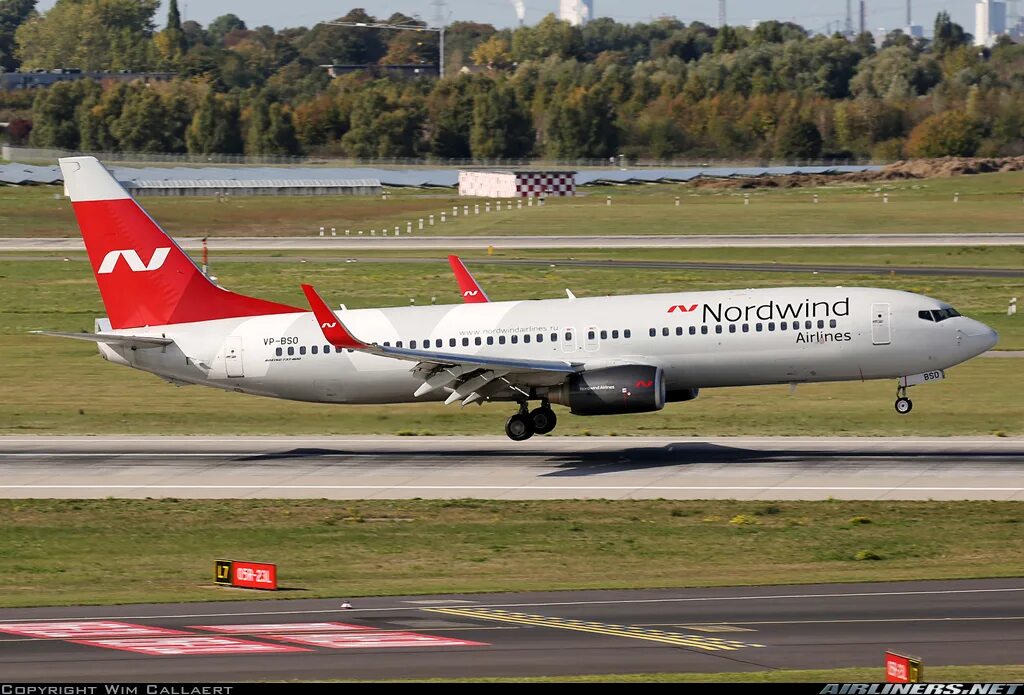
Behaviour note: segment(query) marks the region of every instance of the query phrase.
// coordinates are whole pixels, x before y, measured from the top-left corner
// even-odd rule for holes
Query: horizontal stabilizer
[[[42,331],[31,331],[33,334],[67,338],[108,344],[142,348],[163,347],[173,343],[173,339],[145,336],[138,336],[102,333],[85,333]]]

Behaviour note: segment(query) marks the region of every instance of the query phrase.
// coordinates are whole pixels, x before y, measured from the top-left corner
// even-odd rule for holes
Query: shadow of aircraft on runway
[[[917,463],[924,465],[999,464],[1024,464],[1024,446],[1009,450],[983,451],[953,442],[940,452],[907,448],[880,448],[870,443],[856,449],[748,448],[705,442],[680,442],[661,446],[629,447],[626,439],[621,450],[594,450],[581,438],[578,450],[539,451],[534,448],[492,446],[481,448],[454,442],[443,448],[414,451],[386,446],[372,451],[320,448],[303,448],[238,457],[236,461],[287,465],[295,461],[317,462],[324,465],[369,462],[376,466],[409,466],[429,468],[462,465],[469,467],[500,466],[502,462],[517,465],[531,465],[545,469],[558,468],[538,474],[542,477],[566,477],[596,475],[665,467],[703,465],[760,465],[778,467],[820,464],[834,471],[844,467],[859,468],[869,465],[881,467]]]

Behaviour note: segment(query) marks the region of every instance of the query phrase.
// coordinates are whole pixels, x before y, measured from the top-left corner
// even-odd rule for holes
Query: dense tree
[[[964,113],[956,111],[948,111],[927,117],[910,132],[906,148],[909,155],[917,157],[969,156],[976,153],[980,140],[977,124]]]
[[[26,69],[67,67],[85,70],[145,70],[155,66],[157,51],[151,40],[154,27],[153,19],[159,0],[58,0],[55,6],[46,13],[21,24],[16,31],[17,54]]]
[[[206,30],[209,40],[215,44],[222,44],[227,35],[238,30],[246,30],[247,28],[244,21],[232,13],[228,13],[220,16],[211,21]]]
[[[855,157],[885,158],[926,153],[1024,154],[1024,47],[1004,41],[979,54],[961,28],[940,12],[933,42],[891,32],[877,49],[869,33],[853,38],[808,34],[792,23],[767,21],[756,27],[716,27],[664,18],[647,23],[622,24],[603,17],[576,28],[550,15],[531,26],[498,31],[489,25],[462,22],[449,26],[447,78],[380,76],[360,71],[333,78],[320,65],[336,62],[359,65],[436,62],[436,33],[322,25],[279,30],[264,25],[251,29],[235,14],[219,17],[206,29],[194,22],[181,22],[176,2],[168,2],[167,28],[153,34],[154,0],[63,0],[33,19],[30,0],[0,0],[0,61],[12,31],[26,66],[113,69],[169,68],[179,74],[173,81],[129,84],[110,79],[63,84],[37,93],[0,92],[0,120],[34,122],[30,143],[95,150],[342,154],[354,157],[548,157],[574,160],[626,155],[638,158],[688,156],[772,158]],[[382,21],[422,27],[420,21],[397,12]],[[369,24],[377,19],[356,8],[342,19]],[[485,68],[462,75],[465,63]]]
[[[969,42],[969,35],[966,34],[961,26],[951,21],[948,12],[944,11],[939,12],[935,20],[932,47],[937,54],[941,55],[965,45]]]
[[[78,124],[76,116],[83,99],[86,82],[60,82],[48,89],[39,92],[33,104],[33,127],[30,139],[32,145],[38,147],[50,147],[71,150],[77,149],[80,141]]]
[[[238,107],[234,99],[217,94],[212,89],[208,89],[202,98],[186,132],[186,146],[189,153],[202,154],[225,153],[231,154],[242,152]]]
[[[470,143],[472,155],[477,158],[487,159],[504,158],[518,158],[527,155],[532,147],[531,136],[532,129],[529,120],[520,110],[510,87],[503,83],[499,83],[481,93],[476,95],[473,101],[472,117],[473,121],[470,133]]]
[[[20,62],[15,55],[15,33],[19,26],[32,16],[37,0],[0,0],[0,71],[13,71],[19,67]]]

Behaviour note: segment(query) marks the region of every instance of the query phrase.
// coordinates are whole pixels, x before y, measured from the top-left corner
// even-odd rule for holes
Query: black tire
[[[517,413],[508,419],[505,426],[505,430],[508,437],[514,441],[524,441],[530,438],[534,433],[531,419],[525,415]]]
[[[901,397],[896,400],[895,407],[897,413],[904,415],[910,413],[913,406],[912,401],[908,398]]]
[[[529,417],[532,423],[535,434],[542,435],[549,433],[555,429],[557,422],[557,418],[553,410],[548,407],[540,406],[529,413]]]

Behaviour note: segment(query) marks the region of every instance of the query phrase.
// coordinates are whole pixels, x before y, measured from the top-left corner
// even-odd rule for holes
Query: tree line
[[[157,0],[60,0],[47,13],[35,13],[35,0],[0,0],[0,64],[6,69],[76,67],[85,70],[171,71],[177,77],[161,82],[69,81],[30,93],[0,93],[0,120],[12,120],[7,139],[61,149],[177,153],[315,154],[355,157],[498,158],[667,158],[693,156],[763,158],[870,158],[889,160],[907,156],[1020,154],[1024,149],[1024,48],[1004,40],[983,51],[970,45],[970,37],[943,12],[936,16],[934,38],[927,41],[893,31],[877,46],[871,36],[811,35],[795,23],[769,21],[751,29],[662,19],[650,23],[622,24],[603,17],[576,28],[549,15],[535,25],[500,30],[486,24],[455,22],[446,33],[447,77],[380,77],[362,70],[332,79],[321,65],[429,65],[437,62],[437,33],[328,26],[276,30],[266,26],[252,28],[232,13],[205,25],[181,20],[176,0],[170,0],[165,28],[156,30]],[[355,22],[379,21],[359,8],[339,19]],[[383,21],[424,26],[421,22],[397,13]]]

